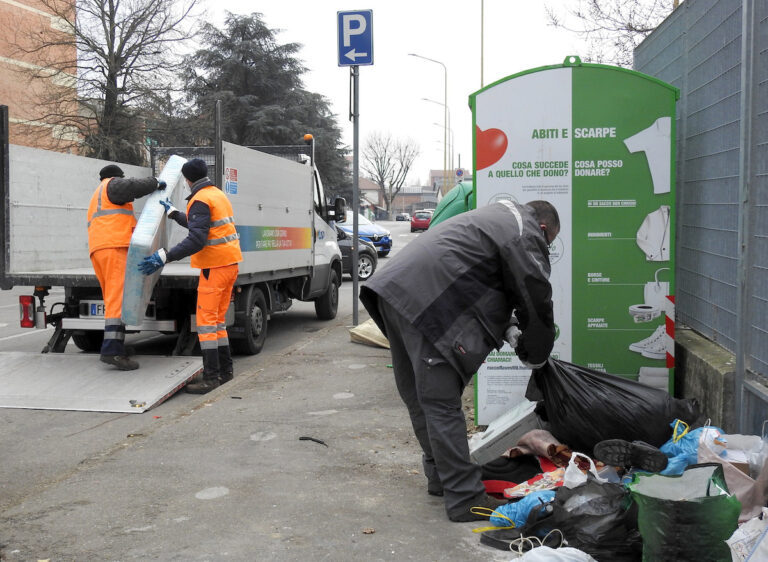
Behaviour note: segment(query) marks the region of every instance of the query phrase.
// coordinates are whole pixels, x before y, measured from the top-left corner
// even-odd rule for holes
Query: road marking
[[[0,338],[0,342],[8,340],[22,337],[31,335],[35,335],[43,331],[50,331],[54,329],[51,327],[47,327],[42,330],[34,330],[30,332],[27,332],[13,335]]]
[[[196,493],[195,496],[197,499],[206,500],[219,498],[229,494],[229,489],[225,487],[221,486],[222,487],[215,487],[207,488]]]

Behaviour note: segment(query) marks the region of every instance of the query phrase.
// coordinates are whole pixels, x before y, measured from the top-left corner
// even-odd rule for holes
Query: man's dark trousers
[[[379,297],[378,305],[389,340],[395,378],[398,391],[408,410],[414,431],[423,451],[423,467],[431,490],[442,484],[446,511],[449,516],[459,514],[471,507],[476,496],[484,494],[485,488],[481,479],[481,468],[470,460],[465,418],[463,413],[461,396],[470,376],[465,380],[444,358],[428,340],[387,303]]]

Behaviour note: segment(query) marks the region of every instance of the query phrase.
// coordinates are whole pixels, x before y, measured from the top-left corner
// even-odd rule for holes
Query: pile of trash
[[[479,528],[480,543],[517,554],[520,560],[575,561],[651,561],[674,560],[757,562],[768,559],[768,440],[766,436],[726,434],[722,429],[710,425],[695,400],[675,399],[662,390],[551,358],[545,366],[533,372],[526,394],[527,400],[470,438],[471,458],[481,465],[487,493],[510,500],[490,514],[490,526]]]

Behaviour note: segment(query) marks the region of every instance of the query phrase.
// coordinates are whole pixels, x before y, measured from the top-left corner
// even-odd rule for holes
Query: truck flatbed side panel
[[[138,370],[127,373],[100,362],[97,354],[48,354],[13,352],[1,352],[0,357],[0,408],[15,408],[135,413],[141,413],[159,404],[176,392],[202,369],[202,359],[198,357],[177,357],[141,356],[137,358],[141,366]]]
[[[9,146],[9,189],[6,195],[9,239],[5,250],[8,254],[6,275],[12,277],[15,272],[61,271],[76,268],[92,269],[88,253],[87,210],[90,199],[99,182],[99,169],[113,162],[14,145]],[[152,175],[149,168],[119,164],[127,177],[146,177]]]
[[[182,179],[181,168],[187,160],[174,154],[168,160],[158,178],[168,184],[164,191],[155,191],[144,198],[144,205],[131,238],[127,259],[124,286],[122,310],[122,320],[127,325],[139,325],[151,297],[153,288],[160,275],[159,271],[149,276],[144,275],[137,269],[143,259],[162,247],[167,247],[168,236],[166,226],[167,220],[164,207],[158,202],[163,199],[174,195],[176,191],[182,191]]]
[[[312,170],[310,166],[240,146],[224,142],[223,149],[226,181],[223,187],[232,204],[243,257],[240,267],[240,274],[311,267],[313,263],[313,225]]]

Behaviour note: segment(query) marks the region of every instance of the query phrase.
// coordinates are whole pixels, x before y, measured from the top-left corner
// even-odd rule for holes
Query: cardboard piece
[[[490,423],[485,432],[473,435],[469,442],[471,459],[478,464],[484,464],[501,456],[506,450],[515,446],[523,435],[534,429],[539,429],[541,425],[538,417],[534,412],[537,403],[524,400],[510,410]]]
[[[169,159],[158,178],[166,182],[167,186],[164,190],[154,192],[147,196],[143,209],[139,217],[131,239],[127,259],[122,309],[122,320],[127,327],[137,327],[141,325],[155,284],[163,269],[149,276],[144,275],[137,269],[143,258],[153,254],[157,249],[167,245],[167,233],[165,209],[158,201],[172,196],[182,182],[181,168],[187,160],[174,154]]]
[[[389,349],[390,347],[388,340],[380,330],[373,320],[369,319],[361,324],[350,329],[350,337],[352,342],[360,343],[377,347]]]

